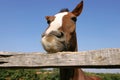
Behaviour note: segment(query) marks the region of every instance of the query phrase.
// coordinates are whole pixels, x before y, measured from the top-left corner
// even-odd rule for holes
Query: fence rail
[[[22,52],[2,52],[1,50],[0,55],[0,68],[54,68],[69,67],[73,67],[90,68],[120,68],[120,48],[113,48],[109,49],[93,50],[89,51],[75,52],[60,52],[53,54],[43,54],[39,52],[26,53]]]

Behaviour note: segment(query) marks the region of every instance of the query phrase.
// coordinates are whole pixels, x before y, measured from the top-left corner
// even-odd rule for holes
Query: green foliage
[[[100,74],[103,79],[104,80],[120,80],[120,74],[113,74],[107,73],[105,74]]]
[[[42,70],[39,72],[43,71],[41,72],[43,73],[37,74],[35,69],[31,70],[33,69],[0,69],[0,80],[59,80],[59,78],[58,71],[54,70],[52,71],[54,72],[49,73],[48,71],[46,74],[46,70]]]
[[[59,73],[58,69],[53,69],[52,71],[46,70],[42,70],[28,69],[0,69],[0,80],[59,80]],[[112,74],[108,73],[110,74],[106,73],[107,74],[99,73],[94,74],[96,73],[86,73],[87,75],[98,76],[102,78],[104,80],[120,80],[120,74]],[[39,72],[41,73],[36,73]]]
[[[103,79],[104,80],[120,80],[120,73],[112,74],[114,73],[85,73],[88,75],[97,76]]]

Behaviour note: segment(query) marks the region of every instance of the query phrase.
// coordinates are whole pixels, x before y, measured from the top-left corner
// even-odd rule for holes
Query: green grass
[[[0,69],[0,80],[59,80],[59,73],[58,69],[54,69],[53,71],[49,71],[36,69]],[[87,75],[98,76],[102,78],[104,80],[120,80],[120,74],[115,74],[105,73],[107,74],[99,73],[94,74],[96,73],[86,73]]]

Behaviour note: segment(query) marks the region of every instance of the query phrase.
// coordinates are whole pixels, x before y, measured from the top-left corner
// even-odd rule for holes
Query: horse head
[[[77,50],[77,46],[76,31],[76,24],[77,18],[80,14],[82,11],[83,5],[83,1],[81,1],[70,13],[68,9],[63,9],[58,13],[53,16],[46,16],[46,21],[47,19],[48,26],[44,33],[42,35],[42,44],[45,50],[48,52],[52,53],[64,51],[75,51]]]

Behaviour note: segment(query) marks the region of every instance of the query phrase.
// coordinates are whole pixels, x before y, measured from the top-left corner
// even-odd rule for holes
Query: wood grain
[[[120,68],[120,48],[113,48],[109,49],[93,50],[89,51],[75,52],[60,52],[51,54],[47,54],[38,52],[27,53],[21,52],[2,52],[1,50],[0,55],[0,68],[53,68],[57,67],[55,68],[68,67],[73,67],[90,68]]]

